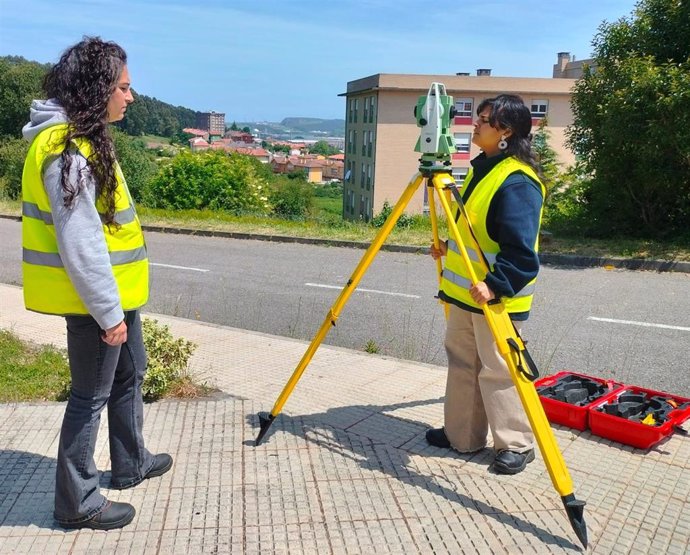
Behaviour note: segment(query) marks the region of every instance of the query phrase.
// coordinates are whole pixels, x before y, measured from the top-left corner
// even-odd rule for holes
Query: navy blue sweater
[[[486,276],[484,281],[497,297],[512,297],[537,276],[539,269],[539,258],[533,248],[539,232],[541,207],[543,202],[541,187],[525,174],[519,171],[510,175],[499,188],[492,199],[488,212],[486,225],[489,237],[500,245],[493,271]],[[483,153],[471,161],[473,168],[473,176],[470,182],[465,185],[462,194],[463,202],[467,202],[476,186],[498,163],[506,158],[506,154],[488,157]],[[480,314],[481,310],[469,306],[440,292],[439,296],[446,301]],[[520,321],[528,319],[529,311],[510,314],[512,320]]]

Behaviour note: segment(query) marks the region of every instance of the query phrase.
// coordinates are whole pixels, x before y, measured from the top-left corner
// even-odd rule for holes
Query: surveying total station
[[[419,171],[414,175],[327,314],[322,324],[275,403],[270,413],[259,413],[260,429],[254,444],[259,444],[278,415],[330,328],[335,325],[341,311],[422,182],[429,190],[428,198],[434,246],[439,247],[438,226],[435,199],[437,197],[447,221],[449,233],[455,241],[469,274],[472,285],[478,284],[490,270],[485,258],[480,256],[484,275],[477,276],[457,226],[463,226],[473,238],[470,221],[452,175],[452,155],[456,150],[450,126],[454,113],[453,98],[446,94],[445,86],[440,83],[432,83],[426,96],[420,97],[414,109],[414,114],[421,133],[414,150],[421,153]],[[481,306],[500,353],[506,362],[513,382],[517,390],[554,487],[560,495],[573,530],[583,545],[587,547],[587,530],[583,515],[585,502],[575,499],[572,481],[533,382],[538,376],[538,371],[501,300],[497,299]],[[446,192],[453,194],[460,217],[456,221]],[[440,258],[436,261],[439,281],[442,274],[442,263]],[[476,251],[481,253],[479,245],[473,240]]]

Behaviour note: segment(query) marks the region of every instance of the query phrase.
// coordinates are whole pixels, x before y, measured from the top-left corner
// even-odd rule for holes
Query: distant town
[[[230,127],[226,127],[225,113],[211,111],[197,113],[196,127],[183,128],[183,132],[189,136],[188,141],[191,151],[219,150],[251,156],[263,163],[270,165],[274,173],[287,174],[302,172],[309,183],[322,183],[339,182],[344,179],[344,136],[327,136],[328,131],[318,129],[302,132],[292,131],[290,127],[283,125],[281,130],[274,124],[259,124],[240,126],[234,122]],[[303,124],[312,125],[325,121],[332,132],[337,132],[339,122],[344,129],[345,120],[321,120],[309,118],[294,118]],[[286,119],[282,123],[291,123]]]

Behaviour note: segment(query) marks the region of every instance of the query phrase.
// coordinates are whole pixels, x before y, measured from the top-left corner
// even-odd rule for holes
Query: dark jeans
[[[91,316],[66,316],[68,352],[72,385],[62,425],[58,450],[54,517],[61,523],[72,523],[86,520],[101,512],[107,500],[100,492],[98,471],[93,458],[102,411],[107,404],[112,483],[121,486],[139,483],[154,464],[153,455],[145,448],[142,434],[143,420],[142,384],[147,366],[139,312],[132,311],[125,314],[128,338],[122,346],[109,346],[101,340],[101,328]]]

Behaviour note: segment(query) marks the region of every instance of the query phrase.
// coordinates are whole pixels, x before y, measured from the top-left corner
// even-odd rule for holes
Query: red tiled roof
[[[183,132],[191,134],[198,136],[204,136],[208,135],[208,132],[204,130],[193,128],[185,128],[184,127]]]
[[[301,159],[293,163],[297,166],[311,168],[321,168],[325,165],[323,160],[307,159]]]

